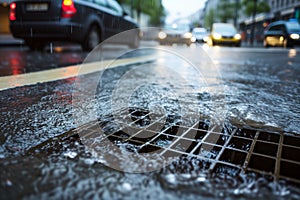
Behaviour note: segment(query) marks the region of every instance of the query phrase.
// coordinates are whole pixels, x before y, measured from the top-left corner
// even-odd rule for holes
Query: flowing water
[[[165,48],[156,51],[157,58],[154,62],[141,64],[137,66],[124,66],[110,69],[106,68],[102,72],[69,79],[1,91],[0,164],[0,199],[93,199],[212,199],[221,198],[236,199],[259,198],[300,199],[299,187],[289,184],[284,180],[277,180],[269,173],[242,172],[232,166],[217,164],[212,173],[209,168],[217,158],[226,162],[234,162],[238,165],[244,165],[230,156],[218,158],[223,145],[227,144],[229,148],[241,149],[241,157],[251,149],[252,140],[255,136],[245,132],[235,132],[236,136],[244,139],[231,138],[232,124],[263,128],[297,134],[300,130],[298,121],[300,112],[299,101],[299,80],[292,76],[285,82],[281,73],[263,63],[258,62],[237,64],[214,63],[205,56],[198,56],[204,59],[193,64],[189,61],[189,52],[181,57]],[[166,150],[173,142],[176,152],[187,152],[184,157],[180,155],[175,159],[167,160],[159,154],[139,154],[139,145],[123,142],[120,138],[134,137],[153,142],[156,146]],[[201,141],[204,137],[206,142],[196,148],[189,149],[177,139],[188,132],[193,135],[193,129],[210,130],[212,126],[220,128],[212,130],[219,139],[205,137],[205,133],[198,135],[195,141]],[[79,127],[89,133],[95,131],[85,124],[95,120],[99,122],[98,130],[101,134],[89,141],[87,136],[80,134]],[[117,138],[111,138],[112,143],[101,143],[101,135],[121,131]],[[133,135],[138,131],[147,129],[147,137]],[[295,73],[299,72],[295,65],[299,64],[299,60],[295,60],[295,64],[289,68]],[[203,158],[189,156],[191,151],[201,154]],[[272,76],[264,76],[270,67]],[[196,147],[197,143],[191,142],[187,144]],[[204,120],[195,127],[199,119]],[[112,150],[121,151],[120,155]],[[157,137],[157,132],[164,132]],[[119,165],[112,167],[111,163]],[[151,127],[154,120],[156,125]],[[149,134],[154,133],[150,139]],[[192,48],[188,51],[196,51]]]

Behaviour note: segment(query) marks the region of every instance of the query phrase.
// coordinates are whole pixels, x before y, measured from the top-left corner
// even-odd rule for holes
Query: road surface
[[[277,168],[272,172],[260,176],[250,173],[234,176],[236,172],[228,172],[227,168],[219,168],[212,177],[203,172],[203,163],[196,160],[182,160],[148,173],[124,173],[121,169],[128,169],[126,158],[119,166],[111,166],[104,157],[96,156],[86,149],[87,145],[77,132],[77,128],[97,119],[110,119],[112,112],[116,119],[123,115],[114,114],[135,107],[148,108],[155,113],[147,120],[162,119],[164,115],[173,116],[171,123],[177,123],[176,114],[181,113],[180,123],[190,131],[194,117],[210,117],[212,123],[230,123],[262,130],[268,130],[288,134],[299,142],[300,86],[300,62],[299,49],[209,47],[205,45],[179,46],[152,46],[143,47],[140,51],[128,53],[120,51],[107,57],[110,62],[102,62],[87,73],[83,72],[95,57],[80,53],[73,49],[63,52],[30,53],[22,49],[0,50],[2,66],[6,69],[1,70],[0,84],[12,82],[1,89],[0,166],[0,197],[4,199],[21,198],[68,198],[133,199],[158,198],[165,199],[225,198],[254,198],[258,197],[269,198],[299,198],[299,187],[290,186],[283,181],[273,181]],[[282,144],[282,139],[274,140],[266,138],[271,150],[276,141],[283,147],[299,152],[299,143]],[[222,132],[226,141],[223,146],[216,141],[216,147],[211,152],[217,152],[233,141],[232,137]],[[47,81],[32,81],[30,72],[41,71],[40,77],[47,76]],[[141,162],[128,168],[146,170],[159,162],[145,165]],[[87,64],[77,68],[63,68],[65,59],[68,64],[79,64],[85,59]],[[60,68],[61,72],[54,71],[54,75],[45,74],[49,68]],[[277,158],[270,151],[265,158],[271,160],[267,165]],[[298,177],[297,172],[290,174],[281,171],[280,175]],[[292,165],[281,166],[299,166],[299,160],[295,157]],[[237,150],[236,156],[246,154],[245,150]],[[166,142],[175,141],[174,136],[167,136]],[[210,153],[210,159],[223,159]],[[130,125],[126,118],[119,118],[126,125]],[[115,59],[121,56],[123,60],[118,64]],[[253,143],[261,139],[249,137]],[[289,163],[293,156],[283,161]],[[255,152],[261,149],[250,147]],[[24,66],[17,68],[14,73],[14,66]],[[23,73],[23,76],[10,75]],[[229,159],[225,162],[237,162]],[[129,56],[133,60],[126,60]]]

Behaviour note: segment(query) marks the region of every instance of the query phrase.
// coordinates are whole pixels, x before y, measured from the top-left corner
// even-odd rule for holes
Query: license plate
[[[30,12],[41,11],[47,11],[48,9],[48,3],[29,3],[31,4],[27,4],[26,7],[26,11],[32,11]]]

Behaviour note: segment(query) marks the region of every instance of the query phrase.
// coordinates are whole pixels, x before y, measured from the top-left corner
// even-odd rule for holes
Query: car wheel
[[[290,42],[286,39],[284,39],[283,43],[283,47],[286,48],[291,48],[294,46],[290,44]]]
[[[97,26],[93,25],[89,30],[82,45],[83,50],[90,51],[94,49],[101,41],[100,34],[100,32]]]
[[[26,41],[25,39],[25,44],[29,47],[31,51],[43,51],[44,47],[45,49],[46,43],[44,41],[38,40],[27,39]]]
[[[216,43],[212,38],[210,42],[211,46],[216,46]]]
[[[263,41],[263,45],[265,48],[270,47],[270,46],[266,40],[265,38]]]
[[[138,48],[140,44],[140,39],[139,34],[137,31],[132,38],[132,41],[129,45],[129,47],[134,49]]]

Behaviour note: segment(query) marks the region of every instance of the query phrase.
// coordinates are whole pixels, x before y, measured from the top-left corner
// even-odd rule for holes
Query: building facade
[[[298,19],[296,20],[300,21],[300,0],[269,0],[269,4],[271,8],[271,12],[274,16],[274,20],[287,20],[293,18]]]

